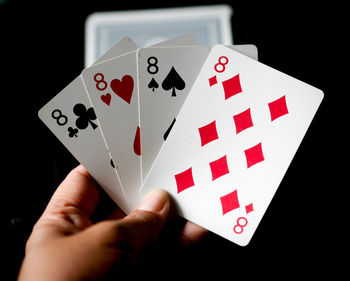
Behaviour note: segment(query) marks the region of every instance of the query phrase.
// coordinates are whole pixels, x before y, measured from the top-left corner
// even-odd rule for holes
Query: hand
[[[90,218],[96,207],[100,197],[99,189],[94,180],[82,166],[77,166],[67,177],[56,190],[43,214],[35,225],[26,245],[26,254],[18,277],[18,281],[34,280],[38,281],[43,280],[98,280],[117,265],[126,264],[134,264],[141,251],[157,239],[168,217],[170,208],[170,202],[168,194],[160,189],[153,190],[145,197],[137,208],[126,217],[118,207],[108,219],[93,224]],[[182,234],[179,243],[187,245],[196,242],[202,238],[207,231],[193,223],[187,222],[182,230]]]

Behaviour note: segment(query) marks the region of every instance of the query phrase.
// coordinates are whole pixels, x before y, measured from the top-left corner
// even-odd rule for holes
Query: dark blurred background
[[[160,268],[165,269],[162,278],[208,277],[209,273],[218,278],[222,275],[232,279],[256,276],[271,278],[330,276],[334,277],[343,270],[342,253],[348,244],[340,238],[346,233],[347,220],[340,218],[347,214],[344,192],[348,189],[348,181],[341,181],[341,177],[346,175],[347,159],[345,117],[339,107],[346,104],[348,90],[341,75],[349,73],[345,60],[348,56],[346,21],[342,13],[345,8],[326,1],[312,3],[285,1],[275,3],[240,1],[197,1],[193,0],[161,1],[76,1],[38,1],[0,0],[0,16],[1,96],[2,182],[0,222],[2,245],[1,280],[15,280],[24,254],[25,243],[35,222],[39,218],[56,187],[73,167],[79,164],[37,117],[38,110],[78,75],[84,67],[84,25],[86,17],[93,12],[220,4],[229,4],[233,7],[232,27],[234,44],[254,44],[258,47],[259,61],[323,90],[325,97],[317,114],[276,194],[249,245],[242,248],[211,233],[202,242],[188,249],[182,249],[172,243],[177,229],[169,226],[163,238],[142,260],[130,276],[153,277]],[[99,207],[101,214],[114,206],[106,195]]]

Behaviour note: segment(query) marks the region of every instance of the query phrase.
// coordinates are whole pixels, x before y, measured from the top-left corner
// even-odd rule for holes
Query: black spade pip
[[[157,89],[159,86],[155,79],[153,77],[152,79],[148,85],[148,88],[152,89],[153,93],[154,92],[156,87]]]
[[[174,97],[176,96],[176,92],[175,89],[179,90],[183,90],[184,89],[186,85],[184,81],[176,71],[174,67],[172,67],[170,71],[162,83],[162,88],[167,91],[172,89],[172,95],[170,95]]]

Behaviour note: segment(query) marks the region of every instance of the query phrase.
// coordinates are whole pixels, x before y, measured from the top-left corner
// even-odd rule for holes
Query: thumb
[[[122,243],[125,243],[137,252],[144,248],[158,237],[166,221],[170,210],[170,199],[168,193],[161,189],[154,189],[146,195],[139,205],[129,215],[118,221],[117,228]]]

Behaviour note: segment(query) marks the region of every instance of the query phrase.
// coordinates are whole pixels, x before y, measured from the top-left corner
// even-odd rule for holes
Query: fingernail
[[[148,193],[141,202],[137,209],[141,210],[155,212],[159,212],[162,210],[169,199],[168,195],[165,190],[159,189],[154,189]]]

